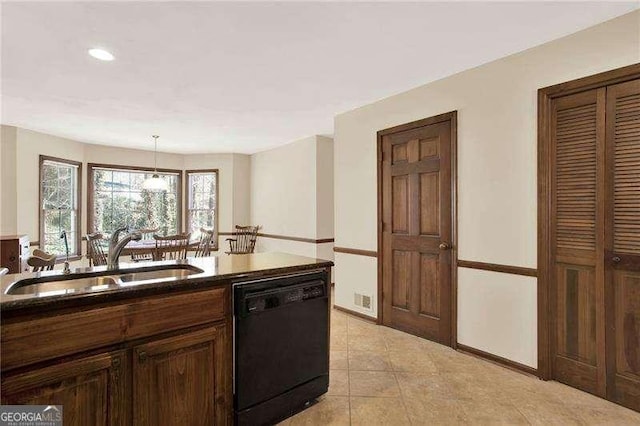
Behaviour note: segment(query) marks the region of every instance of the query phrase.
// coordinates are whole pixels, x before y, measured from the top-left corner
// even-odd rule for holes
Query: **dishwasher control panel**
[[[327,297],[327,281],[320,276],[316,275],[308,275],[283,280],[267,281],[260,281],[243,284],[238,284],[234,289],[234,302],[236,315],[248,315],[294,303],[298,303],[317,298]]]
[[[300,302],[325,296],[324,282],[314,282],[312,283],[307,283],[291,288],[272,290],[268,290],[251,294],[246,296],[246,308],[248,312],[252,312],[261,311],[278,307],[287,304]]]

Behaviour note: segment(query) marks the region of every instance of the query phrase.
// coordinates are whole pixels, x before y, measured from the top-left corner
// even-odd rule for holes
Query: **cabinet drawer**
[[[127,339],[131,339],[154,335],[164,332],[188,327],[222,319],[225,317],[225,312],[230,312],[230,306],[226,307],[225,288],[217,289],[195,293],[189,293],[178,295],[137,301],[127,306]]]
[[[5,324],[1,328],[1,365],[3,370],[110,345],[126,341],[223,319],[231,307],[226,306],[228,290],[224,287],[205,291],[161,296],[125,301],[120,304],[78,312]]]

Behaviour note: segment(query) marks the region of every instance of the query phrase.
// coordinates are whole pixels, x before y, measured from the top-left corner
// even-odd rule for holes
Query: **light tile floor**
[[[331,324],[331,342],[330,385],[329,392],[320,399],[318,403],[282,423],[286,425],[440,425],[460,424],[501,425],[640,425],[640,414],[607,401],[556,382],[545,382],[474,357],[457,352],[447,347],[385,327],[375,325],[333,309]]]

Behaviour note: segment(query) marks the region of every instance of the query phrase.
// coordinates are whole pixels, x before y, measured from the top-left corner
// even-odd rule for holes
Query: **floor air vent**
[[[371,310],[371,296],[361,294],[357,293],[354,293],[354,303],[355,305],[363,308],[364,309]]]

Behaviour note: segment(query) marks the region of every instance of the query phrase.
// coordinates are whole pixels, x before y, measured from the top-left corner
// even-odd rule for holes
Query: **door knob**
[[[621,258],[617,256],[613,256],[615,257],[612,257],[612,261],[615,263],[619,263],[621,260]]]
[[[439,249],[442,250],[447,250],[451,248],[449,244],[445,242],[441,242],[439,245]]]

